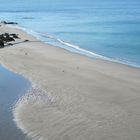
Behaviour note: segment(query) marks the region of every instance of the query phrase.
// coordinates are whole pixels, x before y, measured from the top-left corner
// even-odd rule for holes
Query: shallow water
[[[25,94],[31,85],[30,82],[21,76],[10,71],[0,65],[0,140],[28,140],[28,138],[22,133],[20,129],[18,129],[14,121],[13,120],[13,114],[12,110],[14,105],[19,98]]]

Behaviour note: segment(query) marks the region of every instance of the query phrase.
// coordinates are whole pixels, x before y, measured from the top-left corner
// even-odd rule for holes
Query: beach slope
[[[7,32],[10,33],[18,33],[21,39],[13,46],[0,49],[0,62],[14,71],[22,74],[32,80],[40,89],[31,90],[29,95],[24,97],[17,105],[14,112],[16,123],[26,134],[34,139],[45,140],[140,140],[140,69],[134,68],[124,65],[97,59],[91,59],[87,57],[69,52],[65,50],[52,46],[43,43],[19,29],[11,28],[3,24],[0,28],[1,33]],[[23,40],[28,40],[28,42],[23,42]]]

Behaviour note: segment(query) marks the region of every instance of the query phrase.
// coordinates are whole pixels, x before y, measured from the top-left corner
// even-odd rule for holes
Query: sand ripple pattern
[[[111,107],[111,105],[107,104],[102,105],[102,102],[96,101],[90,102],[90,98],[88,103],[86,100],[88,99],[81,97],[77,94],[67,96],[63,96],[61,99],[57,96],[52,98],[50,94],[43,90],[35,86],[26,94],[26,95],[17,102],[14,112],[15,120],[17,124],[27,135],[33,139],[38,140],[94,140],[95,137],[98,140],[108,140],[108,138],[111,140],[117,140],[117,139],[121,140],[130,139],[130,136],[125,134],[132,129],[131,125],[136,128],[140,125],[133,125],[133,120],[125,110],[116,105],[116,106]],[[139,134],[137,130],[134,134]],[[120,131],[123,130],[123,132]]]

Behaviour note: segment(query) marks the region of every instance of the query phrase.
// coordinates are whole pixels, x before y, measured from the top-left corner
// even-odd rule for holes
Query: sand
[[[33,139],[44,140],[140,140],[140,69],[121,64],[111,62],[98,59],[93,59],[77,54],[71,53],[65,50],[39,42],[37,39],[18,29],[11,28],[4,25],[0,29],[1,32],[18,33],[22,39],[21,41],[29,38],[30,42],[16,44],[12,47],[8,47],[0,50],[0,62],[14,71],[24,75],[33,81],[31,82],[41,88],[33,87],[34,94],[31,90],[22,100],[18,102],[14,112],[15,121],[17,122],[18,127],[22,129],[27,135]]]

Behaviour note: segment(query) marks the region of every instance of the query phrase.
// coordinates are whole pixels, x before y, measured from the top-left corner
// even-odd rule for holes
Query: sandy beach
[[[39,89],[35,89],[35,95],[32,91],[21,100],[17,105],[14,112],[15,120],[19,128],[31,138],[41,140],[140,140],[140,69],[121,64],[111,62],[98,59],[93,59],[77,54],[71,53],[63,49],[48,45],[41,42],[34,37],[26,33],[19,29],[9,27],[3,24],[0,28],[0,33],[18,33],[21,39],[13,46],[0,49],[0,63],[4,65],[15,72],[19,73],[30,79],[34,84],[41,88]],[[28,39],[28,42],[22,42]]]

